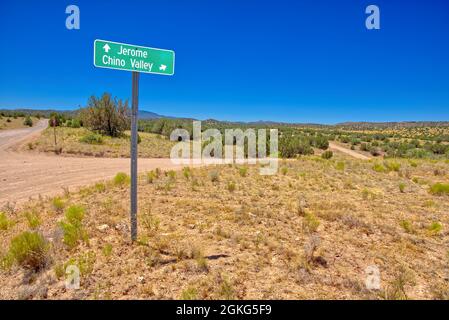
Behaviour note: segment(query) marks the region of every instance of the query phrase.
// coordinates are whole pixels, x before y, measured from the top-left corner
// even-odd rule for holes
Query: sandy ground
[[[98,181],[112,178],[118,172],[130,172],[130,159],[90,158],[60,157],[55,155],[41,154],[29,154],[16,151],[13,146],[23,143],[38,134],[47,127],[47,120],[42,120],[31,128],[0,131],[0,204],[19,202],[41,195],[54,195],[62,192],[64,187],[72,190],[77,187]],[[143,172],[158,168],[163,169],[178,168],[182,166],[172,164],[171,159],[139,159],[138,166],[139,172]]]
[[[371,158],[367,156],[339,145],[334,142],[329,141],[329,149],[331,150],[338,151],[345,154],[358,159],[365,160],[370,160]]]

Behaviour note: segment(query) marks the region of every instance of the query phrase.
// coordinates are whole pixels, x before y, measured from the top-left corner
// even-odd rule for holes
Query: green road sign
[[[174,75],[175,52],[171,50],[168,50],[144,47],[96,39],[94,43],[94,65],[97,67],[139,72],[167,75]]]

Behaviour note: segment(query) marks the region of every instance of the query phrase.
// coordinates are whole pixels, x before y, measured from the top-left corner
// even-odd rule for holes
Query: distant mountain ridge
[[[381,128],[387,128],[392,127],[399,128],[422,127],[436,127],[449,126],[449,121],[403,121],[399,122],[348,122],[338,123],[334,126],[339,127],[358,129]]]
[[[309,123],[294,123],[271,121],[262,120],[245,122],[246,121],[230,121],[211,119],[206,119],[201,121],[210,125],[224,123],[230,125],[234,124],[239,125],[239,124],[259,126],[267,126],[271,127],[278,126],[291,126],[314,127],[330,127],[358,129],[368,129],[393,127],[398,128],[423,127],[434,127],[449,126],[449,121],[411,121],[389,122],[365,122],[361,121],[351,122],[343,122],[332,125],[327,124]],[[17,109],[8,109],[0,109],[0,112],[11,114],[16,113],[22,113],[33,116],[38,115],[49,117],[51,113],[56,112],[72,117],[78,113],[78,109],[74,110],[41,109],[29,109],[25,108]],[[140,109],[138,113],[139,120],[169,119],[192,120],[197,120],[192,118],[183,118],[163,115],[153,112]]]

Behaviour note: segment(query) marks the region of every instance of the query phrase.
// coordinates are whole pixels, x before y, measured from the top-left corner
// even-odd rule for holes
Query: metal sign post
[[[138,209],[137,200],[137,182],[138,132],[137,134],[138,118],[139,73],[149,73],[169,76],[174,74],[175,58],[175,51],[139,46],[98,39],[94,41],[94,67],[130,71],[132,71],[132,101],[131,124],[131,190],[130,194],[131,206],[130,220],[131,224],[131,239],[133,242],[137,240],[137,213]]]
[[[139,72],[132,72],[132,103],[131,126],[131,192],[131,240],[136,242],[137,238],[137,168],[138,146],[138,136],[137,129],[138,121],[137,117],[138,113],[138,106],[139,84]]]

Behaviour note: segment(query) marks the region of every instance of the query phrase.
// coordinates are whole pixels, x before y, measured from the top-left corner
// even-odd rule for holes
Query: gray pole
[[[131,240],[136,242],[137,238],[137,159],[138,155],[137,150],[138,146],[137,145],[137,124],[138,104],[139,82],[139,72],[132,72],[132,105],[131,128]]]

